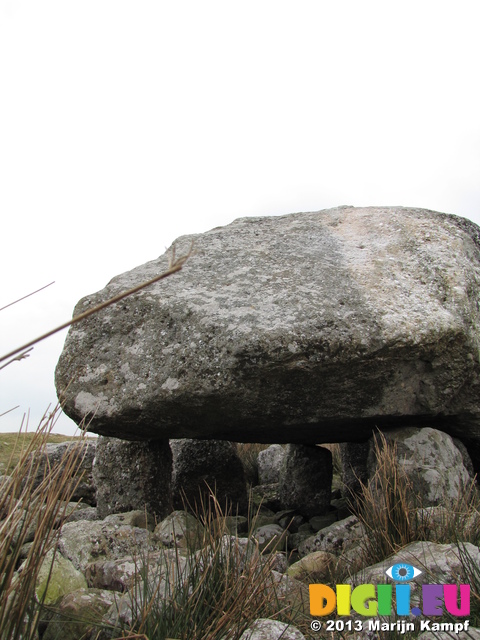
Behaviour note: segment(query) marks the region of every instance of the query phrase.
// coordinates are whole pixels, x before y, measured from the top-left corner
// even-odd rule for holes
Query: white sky
[[[68,319],[78,299],[103,287],[113,276],[159,256],[178,235],[205,231],[241,216],[268,215],[317,210],[343,204],[418,206],[461,215],[480,223],[480,50],[478,1],[261,0],[221,1],[27,0],[0,0],[0,152],[1,272],[0,307],[54,280],[54,286],[0,313],[0,356]],[[48,406],[56,402],[52,376],[66,332],[37,346],[29,359],[0,370],[0,413],[20,404],[19,408],[0,418],[0,431],[17,431],[28,408],[33,429]],[[74,424],[64,416],[55,430],[73,434]]]

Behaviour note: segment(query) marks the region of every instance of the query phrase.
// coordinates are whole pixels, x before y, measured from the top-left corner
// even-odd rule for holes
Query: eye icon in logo
[[[405,582],[409,581],[418,576],[423,572],[411,565],[404,563],[399,563],[393,565],[386,570],[386,574],[391,578],[396,581],[401,582]]]

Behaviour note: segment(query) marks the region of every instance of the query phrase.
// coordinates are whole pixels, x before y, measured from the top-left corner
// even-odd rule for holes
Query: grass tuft
[[[361,483],[361,493],[352,500],[351,509],[355,511],[368,534],[364,537],[363,549],[364,555],[363,562],[364,566],[372,565],[385,559],[413,541],[430,541],[440,543],[451,543],[460,540],[477,544],[480,539],[480,503],[475,480],[460,490],[457,500],[451,500],[445,496],[442,507],[424,507],[422,496],[417,494],[410,480],[398,463],[396,443],[388,443],[381,431],[375,438],[376,469],[374,475],[367,484]]]
[[[12,459],[18,455],[18,463],[14,466],[10,476],[4,476],[2,480],[0,503],[0,628],[2,632],[2,640],[28,640],[36,638],[42,610],[42,601],[37,599],[35,591],[38,576],[43,562],[49,550],[54,548],[58,533],[58,528],[66,516],[66,508],[81,478],[72,481],[84,449],[84,440],[79,440],[77,446],[70,448],[61,464],[53,468],[46,466],[40,484],[37,477],[42,457],[32,455],[35,450],[40,449],[46,444],[59,412],[59,408],[45,416],[33,437],[26,441],[19,435],[17,443],[11,454]],[[21,564],[22,548],[33,534],[33,538],[25,560]]]

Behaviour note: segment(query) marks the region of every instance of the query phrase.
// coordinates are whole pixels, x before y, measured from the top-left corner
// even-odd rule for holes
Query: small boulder
[[[57,605],[41,640],[79,640],[93,640],[97,637],[98,627],[103,621],[103,617],[114,603],[118,595],[110,591],[96,589],[82,588],[67,594]]]
[[[303,582],[314,583],[325,583],[332,580],[334,569],[337,563],[337,557],[332,553],[324,551],[316,551],[305,556],[298,561],[290,565],[287,571],[287,575]]]
[[[42,563],[37,579],[35,592],[39,600],[43,599],[45,605],[52,605],[56,603],[65,595],[79,589],[87,587],[87,583],[83,573],[76,569],[72,562],[57,552],[49,551]]]
[[[327,551],[339,556],[352,549],[356,548],[361,542],[365,534],[365,529],[356,516],[351,516],[341,521],[339,521],[321,530],[314,536],[312,536],[299,545],[298,551],[301,558],[315,551]]]
[[[260,551],[264,553],[271,553],[280,550],[284,550],[288,533],[277,524],[270,524],[259,527],[253,531],[252,537],[257,543]]]
[[[150,533],[146,529],[113,523],[107,523],[103,521],[77,521],[79,522],[68,523],[63,526],[59,537],[58,548],[61,554],[72,562],[77,569],[84,572],[88,564],[97,560],[120,558],[134,554],[145,554],[149,552],[158,550],[158,546],[154,542]]]
[[[200,547],[205,537],[205,530],[202,524],[192,515],[186,511],[178,510],[172,513],[160,523],[157,526],[154,531],[154,540],[157,540],[166,547],[173,547],[191,550]]]

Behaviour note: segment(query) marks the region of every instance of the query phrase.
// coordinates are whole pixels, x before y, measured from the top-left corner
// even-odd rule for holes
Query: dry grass
[[[35,589],[38,575],[47,552],[54,547],[60,524],[65,516],[66,505],[71,499],[78,483],[71,481],[84,450],[84,440],[78,440],[78,446],[70,448],[61,464],[53,468],[45,467],[42,481],[37,485],[36,478],[41,462],[39,456],[30,455],[45,444],[56,420],[57,410],[45,417],[35,434],[27,441],[20,437],[17,442],[20,449],[12,451],[12,456],[18,456],[18,461],[10,476],[6,476],[2,483],[0,502],[0,628],[2,632],[2,640],[29,640],[37,637],[37,628],[42,609],[41,604],[36,598]],[[27,556],[18,572],[22,548],[32,527],[35,531]]]
[[[475,481],[463,488],[456,500],[444,498],[442,507],[424,507],[421,496],[417,494],[411,482],[398,464],[396,444],[388,444],[383,434],[379,433],[375,439],[376,472],[367,484],[361,484],[361,493],[356,498],[356,504],[352,506],[367,531],[363,544],[365,566],[374,564],[388,557],[410,543],[417,541],[429,541],[441,543],[454,543],[458,541],[478,543],[480,536],[480,504]]]
[[[192,548],[187,556],[181,555],[180,549],[175,549],[176,564],[166,557],[161,569],[167,576],[165,580],[152,579],[159,565],[148,567],[148,558],[141,563],[149,568],[139,571],[139,581],[131,596],[134,624],[123,628],[124,637],[144,637],[150,640],[164,640],[171,637],[180,640],[237,640],[248,626],[259,617],[277,618],[292,624],[308,626],[310,618],[303,613],[308,609],[308,602],[302,600],[300,594],[295,597],[286,597],[279,589],[272,573],[273,556],[261,556],[256,545],[252,540],[246,546],[235,536],[230,535],[225,524],[225,517],[213,493],[207,506],[197,515],[197,519],[205,524],[205,534],[200,549],[195,552]]]
[[[237,452],[243,465],[247,484],[251,487],[258,485],[259,481],[258,470],[258,454],[269,446],[268,444],[252,443],[237,443]]]

